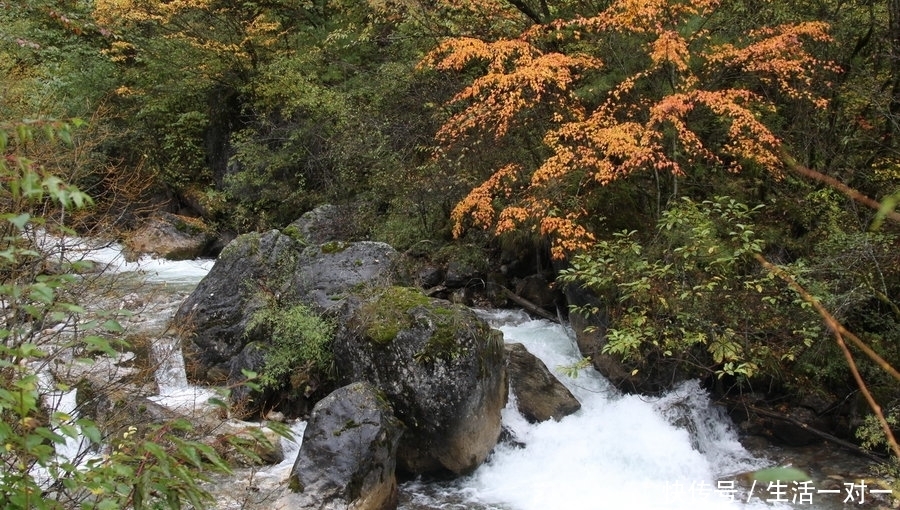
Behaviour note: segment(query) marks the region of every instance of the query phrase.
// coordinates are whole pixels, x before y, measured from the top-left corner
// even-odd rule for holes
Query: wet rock
[[[788,410],[784,413],[785,419],[769,419],[769,428],[775,439],[783,444],[790,446],[801,446],[821,441],[821,437],[809,431],[809,426],[821,430],[825,430],[828,428],[812,410],[801,407],[796,407]]]
[[[558,421],[562,418],[577,411],[581,408],[581,404],[561,382],[552,375],[543,362],[532,354],[520,343],[506,344],[507,360],[507,365],[511,390],[516,397],[517,408],[524,417],[530,422],[542,422],[551,419]]]
[[[559,293],[543,275],[531,275],[519,281],[516,287],[515,291],[517,295],[534,304],[541,308],[548,310],[555,310],[557,301],[561,297]]]
[[[383,394],[367,383],[355,383],[336,390],[316,404],[304,433],[301,448],[292,470],[290,484],[295,493],[285,496],[276,503],[275,509],[316,508],[351,508],[359,510],[377,510],[397,508],[397,483],[395,473],[395,458],[398,442],[403,432],[402,425],[395,417]]]
[[[464,259],[455,259],[448,262],[444,282],[447,287],[454,288],[467,286],[473,282],[480,282],[482,278],[481,273],[477,267],[471,261]]]
[[[444,276],[443,270],[440,267],[429,265],[420,269],[418,273],[418,281],[420,286],[426,289],[439,285],[443,282]]]
[[[299,301],[313,305],[320,310],[327,310],[339,306],[348,293],[369,286],[383,286],[392,284],[394,276],[394,263],[399,255],[392,247],[384,243],[367,241],[357,242],[331,242],[316,246],[309,247],[303,250],[296,271],[293,275],[291,292]]]
[[[130,234],[125,242],[125,255],[128,260],[135,260],[143,254],[149,254],[170,260],[183,260],[196,258],[204,255],[216,238],[211,229],[201,219],[167,213],[162,213],[150,219],[141,227]]]
[[[335,362],[345,382],[366,381],[383,390],[392,404],[396,415],[407,427],[398,450],[399,467],[411,473],[447,472],[468,473],[482,463],[496,443],[500,433],[500,412],[506,403],[507,387],[502,335],[482,321],[469,309],[443,300],[431,299],[414,289],[392,287],[366,298],[348,300],[343,314],[344,320],[334,342]]]

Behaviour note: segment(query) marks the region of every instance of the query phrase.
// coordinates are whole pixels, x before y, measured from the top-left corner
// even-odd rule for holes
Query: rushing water
[[[742,494],[728,490],[736,474],[765,466],[767,462],[753,457],[740,445],[727,417],[710,403],[707,395],[694,381],[684,384],[658,399],[622,395],[593,370],[585,370],[575,379],[566,376],[557,369],[581,358],[567,329],[544,320],[530,320],[523,313],[493,312],[486,317],[504,333],[505,341],[522,343],[548,366],[582,403],[582,410],[559,421],[530,424],[515,409],[514,395],[503,413],[503,422],[516,441],[499,445],[487,463],[465,478],[447,483],[415,481],[405,484],[403,509],[472,508],[521,510],[623,508],[711,509],[748,507],[728,500],[728,495],[742,500]]]

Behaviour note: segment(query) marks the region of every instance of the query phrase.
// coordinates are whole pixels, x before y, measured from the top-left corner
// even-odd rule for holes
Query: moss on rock
[[[401,330],[411,328],[414,323],[414,317],[408,312],[414,307],[427,305],[430,299],[416,289],[395,286],[384,289],[362,306],[361,315],[364,319],[366,336],[371,340],[379,344],[385,345],[392,341]]]

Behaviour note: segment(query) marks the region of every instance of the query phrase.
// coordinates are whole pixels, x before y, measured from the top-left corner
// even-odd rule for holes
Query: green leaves
[[[663,360],[694,376],[710,374],[753,377],[768,369],[779,373],[779,365],[793,359],[808,346],[808,322],[817,320],[795,312],[792,297],[770,279],[756,274],[753,255],[762,249],[763,242],[758,236],[754,218],[761,207],[750,207],[726,195],[699,202],[684,197],[661,214],[655,232],[642,235],[633,230],[616,232],[608,239],[601,240],[588,252],[572,257],[569,269],[561,272],[560,279],[563,283],[578,284],[590,289],[606,304],[610,322],[603,352],[615,356],[634,369],[644,371]],[[777,338],[784,343],[776,344],[770,338]]]
[[[64,272],[76,264],[57,264],[41,251],[34,232],[53,225],[58,232],[68,232],[62,221],[54,226],[46,214],[89,205],[92,198],[24,155],[38,141],[72,144],[71,128],[82,122],[26,121],[1,125],[0,200],[8,209],[0,217],[0,300],[6,315],[0,330],[0,466],[0,499],[6,507],[23,509],[68,508],[83,502],[85,508],[207,508],[210,495],[201,487],[203,469],[228,470],[211,447],[188,440],[191,432],[187,422],[173,422],[139,431],[135,426],[110,443],[110,454],[86,460],[84,451],[71,460],[60,457],[54,448],[70,439],[83,439],[98,448],[110,431],[86,416],[78,416],[70,409],[56,409],[49,403],[63,392],[76,391],[61,383],[55,384],[49,368],[61,353],[77,356],[118,355],[113,346],[125,331],[116,319],[122,313],[91,310],[70,299],[78,294],[81,277]]]
[[[247,331],[266,331],[270,335],[271,343],[266,349],[266,365],[259,378],[259,384],[265,388],[276,388],[284,385],[288,376],[293,375],[295,380],[291,383],[305,382],[314,372],[325,373],[331,364],[332,358],[330,344],[333,337],[334,325],[320,317],[304,305],[298,305],[283,307],[271,302],[267,307],[262,308],[255,313],[247,327]],[[296,388],[304,392],[306,388]]]

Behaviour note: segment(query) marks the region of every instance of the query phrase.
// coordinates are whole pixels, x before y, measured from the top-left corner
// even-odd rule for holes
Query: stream
[[[582,410],[561,420],[530,425],[516,410],[513,394],[501,417],[512,441],[501,442],[486,463],[472,474],[455,480],[411,479],[400,484],[400,510],[460,509],[520,510],[624,508],[690,510],[744,508],[891,508],[886,498],[844,490],[843,486],[868,476],[868,463],[824,444],[799,450],[768,447],[763,451],[747,451],[723,409],[714,405],[697,382],[686,382],[659,398],[621,394],[594,370],[584,370],[576,377],[568,377],[559,369],[580,359],[570,331],[546,320],[534,320],[522,311],[478,311],[479,315],[504,333],[506,342],[520,342],[541,359],[582,403]],[[135,328],[155,336],[153,351],[160,364],[156,377],[159,393],[152,399],[171,408],[202,407],[213,391],[188,384],[177,343],[165,333],[176,308],[212,266],[212,260],[173,262],[146,258],[134,263],[125,263],[118,246],[110,245],[91,251],[88,257],[130,277],[117,300],[138,300],[139,309],[122,323],[129,332]],[[269,508],[283,491],[306,423],[291,423],[297,442],[284,440],[285,461],[275,466],[239,469],[228,479],[218,479],[208,488],[216,497],[218,510]],[[765,483],[752,486],[738,481],[737,475],[762,468],[793,463],[812,475],[813,483],[795,492],[768,491]]]

